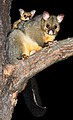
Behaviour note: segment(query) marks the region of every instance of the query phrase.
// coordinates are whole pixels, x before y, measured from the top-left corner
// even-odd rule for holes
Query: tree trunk
[[[12,111],[10,115],[9,112],[10,114],[10,108],[8,107],[9,105],[8,106],[9,102],[7,97],[8,95],[7,91],[6,93],[3,97],[3,94],[1,94],[2,92],[2,90],[5,85],[5,84],[2,77],[3,76],[2,73],[3,68],[1,67],[5,65],[5,59],[6,53],[4,49],[7,33],[8,33],[10,28],[10,23],[9,25],[10,21],[10,17],[9,12],[10,14],[11,1],[9,0],[0,0],[0,120],[6,120],[4,119],[9,120],[10,120],[11,117]]]

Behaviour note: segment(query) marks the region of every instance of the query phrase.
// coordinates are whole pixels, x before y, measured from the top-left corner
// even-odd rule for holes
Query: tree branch
[[[5,83],[3,88],[2,91],[2,95],[1,93],[4,105],[6,103],[5,107],[7,107],[7,111],[5,111],[6,117],[6,118],[2,120],[10,120],[15,104],[16,106],[17,101],[17,97],[18,93],[22,91],[25,87],[29,79],[31,78],[39,72],[43,70],[53,64],[61,60],[67,59],[69,57],[73,55],[73,38],[69,38],[58,42],[54,42],[50,47],[45,47],[41,50],[30,56],[28,59],[24,60],[18,60],[18,62],[17,63],[13,65],[9,64],[5,65],[3,71],[3,83]],[[3,110],[4,112],[4,107]]]
[[[19,61],[17,65],[15,65],[15,69],[13,73],[13,76],[16,76],[14,80],[12,81],[17,81],[17,82],[13,84],[13,88],[16,89],[18,89],[19,85],[20,86],[30,78],[39,72],[53,64],[61,60],[63,60],[73,55],[73,38],[69,38],[71,39],[67,39],[54,43],[50,48],[48,47],[45,48],[33,55],[28,58],[27,60],[23,61]]]
[[[7,77],[8,79],[10,78],[12,82],[12,86],[11,91],[17,91],[15,90],[22,91],[22,87],[20,87],[24,84],[22,83],[27,83],[28,79],[33,77],[36,74],[44,69],[57,62],[61,60],[63,60],[73,55],[73,38],[69,38],[58,42],[54,42],[50,48],[48,47],[43,48],[42,50],[37,52],[33,55],[28,58],[29,59],[22,61],[24,60],[19,60],[17,64],[12,66],[13,68],[10,74],[10,71],[9,74]],[[11,65],[10,68],[11,70]]]

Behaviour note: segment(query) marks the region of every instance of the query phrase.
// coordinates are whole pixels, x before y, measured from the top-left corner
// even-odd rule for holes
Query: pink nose
[[[49,33],[51,35],[53,35],[53,30],[50,30]]]

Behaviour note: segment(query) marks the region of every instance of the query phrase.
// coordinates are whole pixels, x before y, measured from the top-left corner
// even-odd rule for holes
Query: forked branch
[[[53,64],[61,60],[63,60],[73,55],[73,38],[69,38],[58,42],[54,42],[49,49],[49,46],[44,48],[40,51],[37,52],[29,57],[28,59],[24,60],[19,60],[17,64],[14,65],[8,64],[5,66],[4,65],[3,74],[3,83],[4,83],[1,96],[1,105],[5,106],[5,108],[8,110],[6,111],[5,112],[4,108],[3,106],[2,109],[3,113],[1,114],[2,116],[2,120],[9,120],[11,119],[14,107],[16,105],[17,101],[17,97],[18,93],[24,89],[28,80],[30,79],[28,78],[31,78],[36,74],[41,71]],[[4,119],[3,117],[4,115]]]

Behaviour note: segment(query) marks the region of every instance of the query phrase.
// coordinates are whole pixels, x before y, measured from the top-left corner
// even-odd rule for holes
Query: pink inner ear
[[[24,11],[23,9],[19,9],[20,15],[23,15]]]
[[[61,14],[57,16],[57,19],[60,24],[64,18],[64,14]]]
[[[34,15],[36,11],[37,10],[32,10],[31,13],[33,17]]]
[[[50,17],[49,13],[46,11],[44,11],[43,14],[43,19],[46,20]]]

